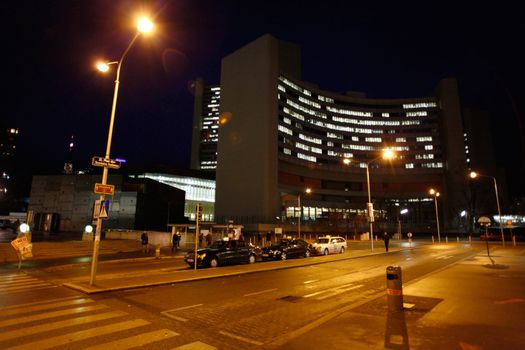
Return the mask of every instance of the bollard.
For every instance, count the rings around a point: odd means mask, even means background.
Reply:
[[[432,243],[433,245],[435,241],[434,240],[434,235],[432,235]]]
[[[457,242],[459,245],[460,240],[458,235],[457,238]]]
[[[513,235],[512,237],[513,243],[514,248],[516,245],[516,235]]]
[[[156,258],[160,258],[160,245],[157,245],[156,247],[155,254]]]
[[[448,236],[446,236],[446,242],[448,245]]]
[[[402,271],[400,266],[388,266],[386,270],[387,284],[387,299],[388,311],[391,312],[403,311],[403,305],[402,282]]]
[[[469,245],[471,242],[471,235],[469,235]]]

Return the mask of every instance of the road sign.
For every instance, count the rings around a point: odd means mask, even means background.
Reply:
[[[108,195],[113,195],[114,193],[114,185],[104,184],[97,183],[95,184],[94,193]]]
[[[104,200],[102,201],[101,202],[99,216],[99,218],[108,218],[109,208],[109,200]]]
[[[22,259],[27,258],[31,258],[32,256],[32,245],[28,240],[26,235],[24,235],[12,241],[11,242],[12,247],[13,246],[17,253],[19,253]]]
[[[93,157],[92,160],[92,165],[94,166],[105,167],[113,169],[119,169],[121,165],[121,163],[116,160],[102,157]]]

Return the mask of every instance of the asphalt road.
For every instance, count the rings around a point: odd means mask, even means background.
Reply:
[[[27,330],[36,329],[33,333],[25,332],[22,348],[44,348],[47,343],[69,348],[70,339],[79,338],[76,349],[112,342],[114,348],[126,348],[116,343],[121,337],[135,339],[131,344],[149,336],[151,341],[141,344],[141,348],[162,349],[174,349],[180,346],[197,346],[203,349],[251,349],[258,346],[268,347],[294,339],[289,336],[322,318],[353,303],[373,299],[385,293],[385,268],[390,265],[402,265],[404,284],[409,283],[477,253],[478,248],[467,248],[462,245],[439,250],[437,246],[427,246],[417,249],[302,267],[155,287],[86,296],[56,285],[68,276],[85,276],[87,270],[79,269],[79,265],[47,268],[24,278],[38,279],[42,283],[41,287],[2,295],[2,305],[9,305],[8,310],[2,309],[0,313],[19,311],[21,316],[27,315],[29,319],[13,319],[13,315],[0,316],[0,330],[7,335],[0,336],[0,348],[10,348],[21,342],[15,338],[9,338],[9,334],[15,334],[21,325]],[[141,267],[142,271],[166,268],[186,268],[180,258],[144,261]],[[113,274],[137,273],[137,264],[121,263],[104,264],[100,273]],[[52,307],[52,312],[41,313],[37,307]],[[69,301],[80,304],[59,306],[54,305]],[[90,322],[85,318],[98,316],[100,320]],[[75,336],[62,337],[64,332]],[[95,336],[89,336],[93,332],[100,332]],[[70,323],[67,317],[74,317]]]

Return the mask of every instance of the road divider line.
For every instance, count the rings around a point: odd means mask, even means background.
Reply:
[[[272,288],[274,289],[269,289],[257,292],[249,293],[244,295],[244,297],[255,296],[253,295],[258,295],[274,291],[279,290],[276,288]]]
[[[235,339],[251,344],[260,346],[265,344],[262,342],[258,341],[244,337],[228,332],[224,331],[219,331],[219,333],[225,336]]]

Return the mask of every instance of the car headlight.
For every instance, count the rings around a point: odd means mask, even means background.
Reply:
[[[198,258],[202,260],[206,257],[206,253],[202,253],[204,254],[200,254],[199,253]]]

